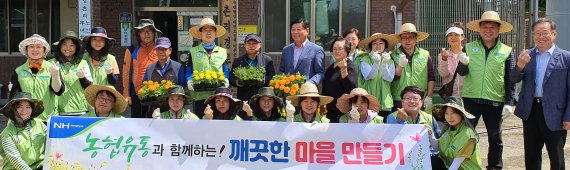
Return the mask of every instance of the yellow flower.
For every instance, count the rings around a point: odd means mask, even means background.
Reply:
[[[147,85],[149,83],[147,81],[143,81],[143,85]]]
[[[205,74],[204,73],[200,73],[199,76],[202,80],[205,76]]]
[[[297,80],[301,80],[302,76],[298,74],[295,76],[296,81]]]
[[[290,81],[294,81],[295,80],[295,76],[292,75],[288,77],[289,82]]]
[[[166,83],[166,80],[161,80],[162,85],[163,84]]]
[[[212,74],[213,79],[217,79],[218,78],[217,74]]]
[[[289,93],[290,92],[290,88],[288,87],[286,87],[283,89],[285,93]]]
[[[221,71],[218,71],[218,75],[221,76],[225,74]]]
[[[138,90],[138,94],[140,95],[140,94],[144,93],[144,90],[142,88]]]
[[[269,85],[273,85],[274,81],[275,80],[270,80]]]
[[[193,74],[198,74],[198,70],[193,70]]]
[[[299,85],[297,84],[293,84],[292,87],[292,89],[297,90],[299,89]]]
[[[212,77],[208,74],[206,74],[205,78],[208,80],[210,80]]]
[[[165,87],[165,89],[170,89],[171,85],[168,85],[168,83]]]

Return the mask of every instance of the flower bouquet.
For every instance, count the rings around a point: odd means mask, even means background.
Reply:
[[[193,86],[196,92],[197,91],[202,91],[215,90],[217,87],[224,86],[225,80],[226,78],[223,72],[219,71],[220,72],[210,71],[211,70],[202,71],[194,70],[192,76]]]
[[[297,95],[299,91],[300,86],[307,81],[307,77],[305,76],[300,75],[300,73],[295,74],[297,75],[281,74],[273,76],[273,79],[269,82],[269,86],[273,89],[276,95],[279,96],[284,97],[292,95]]]
[[[234,69],[234,73],[237,78],[238,83],[243,86],[263,86],[265,78],[265,75],[266,71],[264,67],[255,67],[249,66],[247,67],[239,67]]]
[[[137,92],[138,97],[140,98],[142,103],[145,103],[157,101],[158,97],[159,97],[166,94],[167,93],[169,88],[173,85],[172,81],[163,80],[159,83],[151,80],[147,81],[144,81],[142,86]]]

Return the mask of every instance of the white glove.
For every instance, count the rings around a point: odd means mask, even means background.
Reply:
[[[213,110],[212,110],[210,105],[207,105],[204,111],[204,119],[208,120],[212,120],[213,118]]]
[[[503,120],[511,116],[514,112],[514,106],[508,105],[504,105],[502,113],[502,118]]]
[[[112,74],[113,70],[113,66],[110,64],[106,64],[104,68],[107,75],[108,74]]]
[[[383,52],[382,55],[382,64],[387,64],[391,59],[391,52]]]
[[[188,80],[187,82],[187,86],[190,91],[194,91],[192,80]]]
[[[357,109],[358,109],[357,107],[353,106],[352,107],[352,108],[349,113],[350,114],[350,118],[349,123],[360,123],[360,114]]]
[[[469,64],[469,57],[463,52],[462,52],[458,54],[458,58],[461,63],[465,65]]]
[[[427,96],[426,97],[424,100],[424,107],[427,109],[432,107],[432,98]]]
[[[182,116],[181,119],[191,119],[191,116]],[[192,115],[195,113],[193,113],[188,109],[186,109],[186,112],[190,114],[188,115]]]
[[[226,78],[224,84],[225,87],[229,87],[229,82],[228,78]]]
[[[409,62],[408,59],[407,59],[405,54],[400,54],[399,59],[399,66],[404,67],[409,64],[407,63]]]
[[[374,63],[379,64],[381,63],[382,57],[377,53],[379,52],[373,51],[372,50],[369,54],[369,56],[370,56]]]
[[[426,126],[428,130],[428,134],[430,145],[434,150],[439,150],[439,145],[434,133],[433,132],[432,128],[426,125]]]
[[[161,117],[161,115],[160,108],[156,108],[153,112],[152,114],[152,118],[155,119],[160,119]]]
[[[60,70],[58,66],[54,64],[53,66],[49,68],[49,71],[52,77],[54,77],[59,76],[59,72]]]
[[[76,76],[79,78],[84,78],[85,76],[85,71],[83,69],[82,67],[82,69],[78,69],[76,73]]]
[[[287,122],[293,122],[295,110],[295,107],[291,104],[291,100],[287,100],[286,103],[286,108],[285,106],[286,112],[286,118]]]

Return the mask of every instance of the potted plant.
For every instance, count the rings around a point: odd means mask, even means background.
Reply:
[[[240,85],[247,86],[263,86],[265,82],[265,75],[266,71],[264,67],[257,67],[250,66],[246,67],[239,67],[234,69],[234,73],[237,78],[237,80]]]

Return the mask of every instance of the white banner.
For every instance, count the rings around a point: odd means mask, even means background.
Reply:
[[[81,39],[86,36],[88,36],[91,32],[92,25],[91,14],[91,0],[78,0],[78,7],[77,5],[78,13],[78,24],[79,32],[78,34],[80,39]]]
[[[427,128],[421,125],[378,125],[356,124],[318,124],[275,122],[205,120],[125,119],[111,119],[68,117],[51,117],[48,123],[49,127],[44,169],[72,169],[76,168],[89,169],[165,169],[169,170],[178,169],[354,169],[431,169],[429,144],[427,134]]]

